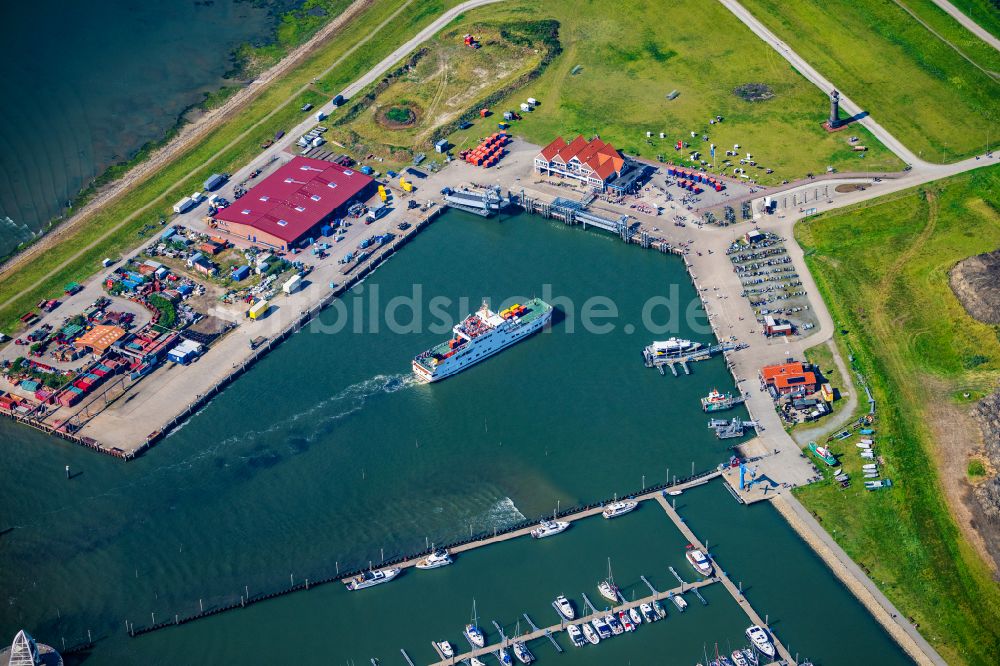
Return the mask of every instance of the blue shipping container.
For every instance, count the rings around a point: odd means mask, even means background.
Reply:
[[[232,275],[232,279],[238,281],[242,280],[248,277],[250,273],[250,268],[248,265],[244,265],[238,267],[234,269]]]

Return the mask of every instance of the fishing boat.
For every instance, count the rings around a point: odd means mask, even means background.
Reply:
[[[758,625],[752,625],[746,629],[746,635],[756,649],[764,655],[770,658],[775,657],[775,648],[766,630]]]
[[[463,632],[469,643],[475,648],[482,648],[485,644],[485,637],[478,625],[478,617],[475,600],[474,598],[471,619],[470,623],[466,625]]]
[[[403,571],[399,568],[387,568],[378,570],[369,570],[351,578],[345,584],[348,590],[354,591],[368,588],[377,585],[391,581]]]
[[[686,559],[699,574],[706,577],[712,575],[713,567],[709,558],[699,549],[689,549],[686,554]]]
[[[585,637],[593,646],[599,643],[601,638],[591,624],[586,623],[582,625],[582,629]]]
[[[592,620],[591,623],[601,639],[606,639],[612,636],[612,631],[610,625],[606,622],[605,618],[597,617]]]
[[[624,515],[634,510],[638,507],[638,501],[632,500],[625,501],[615,502],[606,506],[603,511],[602,514],[605,519],[610,519]]]
[[[654,600],[650,603],[653,609],[659,619],[664,619],[667,615],[666,611],[663,607],[658,600]]]
[[[443,656],[447,658],[450,658],[454,656],[454,649],[450,642],[446,641],[441,641],[436,643],[437,647]]]
[[[412,368],[417,378],[426,382],[435,382],[455,374],[482,361],[542,329],[551,318],[553,310],[552,306],[536,298],[521,304],[517,304],[498,313],[492,311],[484,300],[480,309],[453,327],[453,334],[451,338],[420,354],[413,359]]]
[[[681,612],[685,611],[688,605],[685,599],[680,595],[675,595],[671,597],[671,598],[678,609]]]
[[[700,399],[703,411],[707,413],[722,411],[729,409],[740,402],[742,402],[742,398],[738,401],[734,400],[731,394],[722,394],[713,388],[706,397]]]
[[[560,615],[567,620],[571,620],[575,619],[575,610],[571,602],[563,595],[559,595],[555,600],[554,603]]]
[[[815,442],[809,442],[809,449],[831,467],[837,464],[837,461],[830,450],[825,447],[817,445]]]
[[[630,632],[634,630],[635,626],[631,619],[630,614],[624,610],[620,610],[618,613],[618,620],[622,625],[625,631]]]
[[[610,558],[608,558],[608,578],[598,584],[598,590],[602,597],[614,603],[618,603],[621,599],[621,594],[619,588],[615,585],[611,569]]]
[[[629,610],[629,614],[632,620],[633,624],[637,627],[642,623],[642,615],[640,612],[638,607],[633,607]]]
[[[422,569],[424,570],[433,569],[449,565],[453,562],[447,550],[439,549],[422,559],[415,565],[417,569]]]
[[[578,626],[570,623],[567,627],[567,632],[574,645],[578,647],[584,645],[586,641],[584,634]]]
[[[612,633],[615,635],[619,635],[624,633],[624,628],[619,620],[615,617],[613,613],[608,613],[604,618],[605,621],[611,629]]]
[[[569,528],[570,523],[565,521],[558,521],[542,520],[537,528],[533,529],[530,533],[533,538],[538,539],[545,538],[562,532]]]
[[[512,647],[515,657],[523,664],[529,664],[534,661],[534,656],[523,642],[517,641],[512,643]]]
[[[640,605],[640,610],[644,617],[647,622],[653,622],[659,619],[657,614],[649,603],[644,603]]]
[[[734,650],[731,654],[732,661],[735,666],[749,666],[749,662],[740,650]]]

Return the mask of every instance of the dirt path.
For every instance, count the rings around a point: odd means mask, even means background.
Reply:
[[[321,45],[335,35],[364,9],[373,4],[373,0],[356,0],[350,6],[307,41],[218,108],[210,111],[196,121],[184,127],[175,138],[99,193],[69,219],[35,243],[0,266],[0,275],[13,271],[65,239],[105,205],[129,192],[175,158],[194,146],[213,131],[229,120],[265,90],[269,84],[299,65]],[[135,211],[106,233],[55,269],[60,270],[82,253],[88,250],[126,223],[131,221],[160,201],[162,197]],[[232,143],[211,156],[198,170],[215,159],[233,144]],[[260,123],[257,123],[238,137],[239,141]],[[7,305],[22,295],[17,293],[2,305]]]

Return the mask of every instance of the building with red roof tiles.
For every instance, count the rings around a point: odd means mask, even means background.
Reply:
[[[215,224],[220,231],[248,240],[253,243],[281,250],[287,250],[304,239],[319,235],[319,228],[339,216],[343,216],[353,202],[366,200],[374,195],[376,185],[374,180],[363,173],[323,160],[295,157],[251,189],[242,197],[215,214]]]
[[[795,392],[799,392],[803,394],[811,394],[818,389],[819,381],[811,365],[798,362],[789,362],[787,363],[762,367],[759,374],[762,385],[766,388],[771,389],[779,395],[784,395]]]
[[[558,137],[540,151],[535,160],[535,171],[541,174],[578,180],[591,188],[603,191],[621,177],[628,168],[626,160],[612,145],[597,138],[587,140],[581,134],[568,144],[562,137]]]

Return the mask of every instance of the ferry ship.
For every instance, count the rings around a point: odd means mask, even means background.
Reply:
[[[453,327],[454,337],[422,353],[413,359],[412,366],[417,379],[427,382],[435,382],[457,373],[483,360],[538,331],[551,319],[552,306],[536,298],[521,304],[516,304],[498,313],[493,312],[485,301],[479,310],[465,318],[461,323]]]
[[[701,344],[690,340],[672,337],[664,341],[655,341],[645,349],[647,355],[653,358],[666,358],[679,357],[695,351],[701,347]]]

